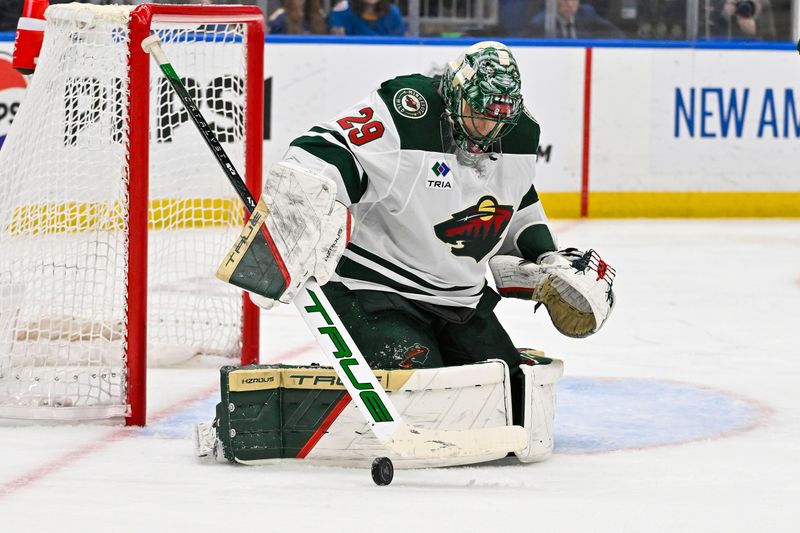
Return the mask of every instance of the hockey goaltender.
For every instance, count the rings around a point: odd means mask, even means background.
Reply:
[[[407,423],[421,427],[463,429],[510,425],[523,426],[528,435],[526,447],[515,452],[521,462],[545,460],[552,453],[556,382],[564,370],[561,362],[530,350],[518,350],[492,311],[502,296],[526,299],[545,306],[556,329],[571,337],[585,337],[599,330],[614,307],[613,269],[594,252],[558,247],[533,183],[541,127],[522,103],[520,74],[515,58],[504,44],[486,41],[471,46],[435,78],[414,74],[390,79],[363,100],[292,141],[283,161],[271,167],[260,204],[262,218],[276,217],[274,245],[300,279],[315,277],[362,353]],[[214,423],[198,426],[199,452],[247,464],[292,457],[346,464],[368,463],[380,447],[332,370],[320,367],[259,366],[222,370],[222,400]],[[288,286],[251,279],[258,254],[246,228],[238,247],[249,246],[250,259],[220,267],[219,277],[251,290],[251,299],[265,309],[293,301],[301,284]],[[400,467],[474,463],[506,456],[504,451],[439,459],[392,456]],[[333,195],[332,208],[315,208],[316,198]],[[487,264],[500,294],[486,284]]]

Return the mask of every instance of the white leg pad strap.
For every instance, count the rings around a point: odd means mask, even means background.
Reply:
[[[522,365],[521,369],[525,377],[524,390],[524,427],[529,436],[528,446],[520,452],[515,452],[519,460],[525,463],[538,462],[549,458],[552,453],[554,444],[553,435],[556,401],[556,388],[557,382],[563,374],[563,361],[554,358],[550,364]]]

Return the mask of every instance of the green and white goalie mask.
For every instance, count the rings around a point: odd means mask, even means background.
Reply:
[[[520,77],[518,66],[509,49],[499,42],[485,41],[471,46],[456,60],[448,64],[442,77],[440,89],[453,130],[454,141],[462,149],[471,152],[484,151],[493,143],[510,132],[519,119],[523,108]],[[481,126],[487,119],[495,123],[489,132],[481,133]]]

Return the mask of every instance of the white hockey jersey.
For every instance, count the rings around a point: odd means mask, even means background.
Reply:
[[[368,98],[293,141],[284,159],[329,177],[338,184],[338,200],[349,207],[355,221],[350,242],[333,279],[353,290],[367,289],[396,292],[410,299],[448,306],[475,307],[484,289],[487,261],[496,253],[522,255],[516,243],[520,233],[531,225],[548,224],[533,184],[539,130],[539,126],[526,111],[515,128],[495,145],[493,153],[469,164],[459,161],[444,112],[444,103],[436,89],[437,80],[418,74],[388,80]]]

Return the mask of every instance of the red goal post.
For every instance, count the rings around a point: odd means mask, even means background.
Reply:
[[[245,25],[247,75],[245,113],[245,162],[244,175],[249,189],[256,198],[260,197],[262,185],[263,119],[263,102],[264,27],[263,14],[257,6],[208,6],[143,4],[133,9],[129,23],[130,36],[131,107],[129,117],[149,117],[149,86],[151,58],[141,47],[141,41],[150,35],[152,22],[175,23],[241,23]],[[141,158],[139,165],[131,166],[131,198],[140,198],[136,203],[131,202],[131,221],[136,220],[137,227],[130,230],[147,234],[147,202],[140,199],[148,199],[147,185],[148,161],[148,128],[139,128],[130,137],[131,157]],[[130,368],[129,396],[131,403],[131,414],[126,419],[126,425],[144,425],[146,420],[146,357],[138,357],[135,366]],[[259,310],[243,293],[243,308],[241,365],[258,363],[259,340]],[[129,352],[146,353],[146,333],[144,324],[139,323],[129,329],[128,340]],[[138,279],[147,279],[147,262],[140,259],[130,265],[129,286]],[[130,256],[139,258],[146,257],[146,237],[131,247]],[[147,310],[146,291],[142,291],[134,300],[129,300],[129,308]],[[130,312],[141,317],[145,313]],[[219,180],[225,178],[220,171]]]

